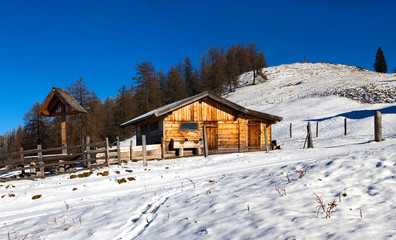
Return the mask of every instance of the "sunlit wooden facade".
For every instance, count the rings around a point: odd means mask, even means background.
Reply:
[[[203,139],[203,126],[206,126],[207,134],[208,150],[222,152],[243,151],[264,149],[265,145],[264,127],[267,131],[267,139],[269,146],[271,143],[271,125],[283,119],[280,117],[247,109],[209,92],[205,92],[200,94],[157,109],[122,124],[121,127],[132,125],[136,126],[137,145],[141,145],[141,136],[146,134],[147,144],[152,144],[161,143],[161,137],[165,140],[166,151],[172,151],[172,140],[177,142],[192,141],[197,142]]]

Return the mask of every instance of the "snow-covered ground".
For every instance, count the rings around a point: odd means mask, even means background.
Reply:
[[[279,87],[288,82],[284,76],[253,87],[243,87],[229,95],[229,99],[253,109],[283,116],[285,120],[273,126],[273,137],[283,147],[281,151],[241,153],[195,157],[158,161],[149,161],[149,167],[145,168],[138,162],[96,170],[90,177],[70,179],[70,174],[43,179],[1,183],[0,190],[0,239],[312,239],[396,239],[396,103],[386,104],[366,104],[335,96],[306,97],[314,94],[316,90],[308,81],[299,92],[305,98],[298,98],[288,91]],[[383,135],[385,141],[373,143],[373,110],[383,111]],[[308,120],[312,123],[314,135],[319,122],[319,137],[314,139],[314,149],[302,149]],[[318,205],[315,193],[322,199],[326,211],[329,203],[336,200],[329,219]],[[260,94],[266,84],[271,84],[276,90]],[[344,136],[343,124],[346,117],[348,121],[348,135]],[[272,104],[268,103],[274,96],[284,99]],[[289,137],[289,124],[293,123],[293,138]],[[336,71],[327,78],[339,78]],[[109,170],[109,176],[96,175]],[[306,169],[306,174],[300,178],[300,171]],[[40,198],[33,200],[33,196],[42,194]],[[118,184],[123,177],[127,182]],[[299,74],[295,73],[293,79],[298,78]],[[324,84],[323,89],[332,88]],[[389,74],[389,80],[396,77]]]

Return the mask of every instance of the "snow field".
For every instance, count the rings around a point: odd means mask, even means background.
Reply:
[[[145,169],[140,162],[96,170],[90,177],[70,179],[69,174],[42,179],[0,183],[0,239],[60,239],[396,239],[396,151],[396,104],[365,104],[334,96],[301,98],[276,86],[285,86],[293,79],[295,87],[302,87],[302,95],[313,95],[317,88],[307,81],[299,85],[301,72],[313,73],[316,67],[318,77],[323,71],[333,78],[342,79],[336,72],[343,73],[345,66],[327,65],[292,64],[266,69],[274,73],[269,75],[269,85],[274,91],[266,90],[267,83],[251,87],[244,87],[229,95],[229,99],[249,108],[285,117],[283,121],[273,126],[273,137],[282,147],[281,151],[240,153],[182,158],[148,162],[149,166]],[[383,135],[385,142],[373,142],[373,110],[381,110],[383,114]],[[315,123],[319,121],[319,137],[314,139],[314,149],[302,149],[308,120],[312,122],[312,129],[315,134]],[[317,218],[318,205],[314,193],[321,197],[326,208],[334,199],[337,205],[329,218],[320,210]],[[116,180],[133,176],[136,180],[120,184]],[[275,95],[284,100],[273,104],[267,104]],[[348,135],[344,137],[344,118],[348,119]],[[293,123],[293,138],[289,137],[289,123]],[[307,168],[306,174],[300,179],[298,172]],[[109,176],[96,175],[109,170]],[[276,186],[287,193],[282,195],[277,191]],[[288,77],[287,71],[293,71],[296,75]],[[31,200],[37,194],[43,195],[39,199]],[[279,75],[276,80],[270,76]],[[323,77],[323,82],[331,82]],[[394,75],[386,75],[389,79]]]

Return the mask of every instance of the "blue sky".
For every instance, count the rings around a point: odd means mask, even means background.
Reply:
[[[256,42],[265,55],[270,66],[299,62],[306,56],[307,61],[337,63],[359,66],[372,71],[377,48],[381,45],[390,71],[396,67],[395,19],[396,1],[303,1],[205,1],[161,1],[157,0],[123,1],[86,1],[82,0],[54,1],[39,1],[1,0],[0,5],[0,73],[1,88],[0,101],[0,134],[23,123],[23,117],[35,101],[42,102],[52,87],[66,87],[82,76],[90,90],[94,90],[100,98],[114,97],[121,86],[130,84],[135,73],[134,66],[144,61],[151,61],[157,70],[168,71],[170,67],[182,61],[186,56],[190,57],[194,66],[198,66],[201,54],[211,46],[228,48],[232,44]]]

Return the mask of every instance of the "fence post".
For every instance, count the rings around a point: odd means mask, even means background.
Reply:
[[[119,136],[117,136],[117,151],[118,165],[121,165],[121,158],[120,145]]]
[[[203,129],[203,133],[204,149],[204,156],[207,157],[208,157],[208,149],[207,138],[206,127],[204,124]]]
[[[374,140],[377,142],[379,142],[383,140],[382,137],[382,116],[380,111],[375,111],[374,116],[374,132],[375,136]]]
[[[319,129],[318,124],[320,122],[316,122],[316,138],[318,138],[318,133]]]
[[[290,130],[289,128],[290,134],[290,138],[292,138],[292,123],[290,123]]]
[[[308,138],[308,144],[307,148],[314,148],[313,144],[312,135],[310,122],[309,121],[307,126]]]
[[[110,167],[110,160],[108,159],[110,158],[109,154],[110,156],[109,151],[109,142],[107,137],[106,140],[106,152],[105,154],[107,166]]]
[[[133,141],[131,138],[130,143],[130,159],[132,162],[133,158]]]
[[[346,137],[347,133],[347,118],[345,118],[344,121],[344,134]]]
[[[85,150],[84,144],[85,146],[85,141],[86,140],[82,139],[81,144],[82,142],[80,150],[82,154],[81,159],[82,157],[83,163],[83,167],[86,167],[87,166],[87,162],[85,161],[86,159],[86,155],[84,154]]]
[[[146,144],[146,135],[142,135],[142,146],[143,162],[143,166],[146,167],[147,167],[148,163],[147,165],[147,159]]]
[[[91,159],[90,150],[90,137],[86,137],[86,145],[87,165],[90,170],[91,168],[91,162],[90,157]]]
[[[45,175],[44,168],[44,167],[40,165],[44,165],[44,162],[42,160],[42,147],[41,145],[37,145],[38,153],[38,162],[40,166],[40,170],[38,175],[43,177]]]
[[[164,159],[165,157],[165,142],[163,137],[161,137],[161,159]]]
[[[21,164],[23,167],[23,168],[25,167],[24,160],[23,147],[20,147],[20,156]],[[25,169],[22,169],[21,172],[22,177],[25,176]]]
[[[264,126],[264,130],[265,140],[265,145],[266,151],[268,154],[269,150],[268,142],[267,131],[267,126]]]

